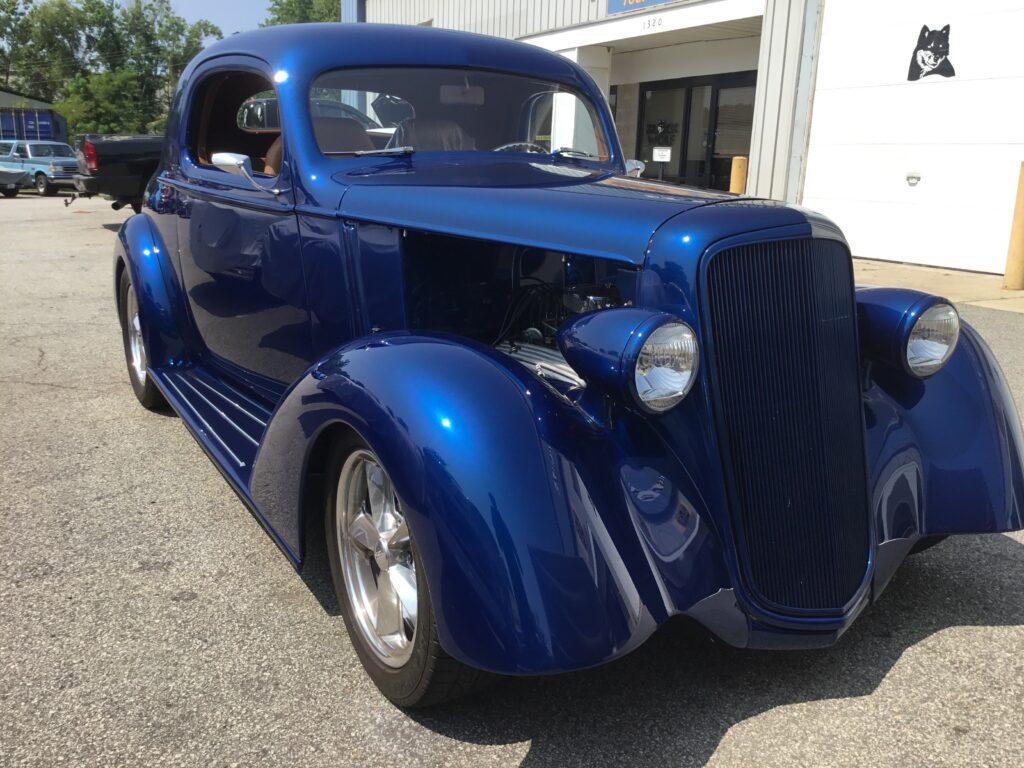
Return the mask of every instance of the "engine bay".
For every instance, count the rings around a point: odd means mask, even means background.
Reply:
[[[402,247],[406,297],[406,313],[409,329],[440,331],[464,336],[496,348],[529,367],[533,372],[562,389],[582,386],[582,382],[562,356],[557,345],[557,331],[562,324],[576,315],[601,309],[632,305],[635,300],[639,271],[633,266],[607,259],[530,247],[409,231],[405,235]]]

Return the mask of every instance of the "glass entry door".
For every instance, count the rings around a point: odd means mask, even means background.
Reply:
[[[709,77],[641,84],[640,121],[638,135],[637,158],[647,163],[644,176],[682,184],[727,190],[729,186],[732,157],[749,155],[753,118],[755,71]]]

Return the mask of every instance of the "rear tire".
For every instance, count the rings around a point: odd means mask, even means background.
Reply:
[[[149,374],[145,345],[141,330],[141,319],[136,294],[126,267],[120,276],[118,302],[118,310],[122,333],[122,337],[129,378],[134,394],[142,405],[149,410],[159,411],[167,408],[166,401]]]
[[[402,511],[402,504],[378,458],[361,439],[353,435],[334,444],[328,463],[325,526],[328,556],[335,591],[349,635],[361,663],[380,691],[397,707],[425,707],[450,701],[482,688],[494,676],[468,666],[450,657],[441,647],[424,571]],[[381,615],[381,606],[393,605],[397,623]]]
[[[53,196],[57,194],[57,189],[55,185],[51,184],[47,177],[42,173],[37,173],[35,177],[35,186],[38,192],[42,196]]]

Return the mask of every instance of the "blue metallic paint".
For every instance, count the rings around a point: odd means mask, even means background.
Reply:
[[[690,614],[732,645],[764,648],[820,646],[834,641],[882,589],[916,540],[922,535],[1019,529],[1024,523],[1024,437],[1004,379],[987,347],[967,324],[948,366],[924,382],[888,364],[865,367],[863,401],[876,548],[869,587],[839,616],[798,617],[765,611],[746,590],[737,563],[711,391],[704,369],[683,403],[662,416],[651,416],[609,384],[622,379],[623,346],[639,326],[665,314],[683,319],[702,336],[702,265],[710,252],[734,245],[805,237],[843,238],[833,224],[817,214],[772,201],[750,200],[621,177],[621,152],[613,137],[610,163],[571,163],[575,177],[481,153],[430,153],[407,158],[324,158],[316,148],[306,103],[310,80],[325,70],[347,65],[476,66],[556,79],[590,96],[610,137],[612,119],[594,82],[572,62],[529,45],[439,30],[365,25],[302,25],[236,35],[210,46],[184,71],[168,125],[164,157],[148,193],[145,213],[128,219],[119,236],[115,259],[126,264],[138,292],[152,374],[196,438],[296,566],[304,559],[302,510],[312,446],[328,430],[344,424],[367,440],[392,475],[419,545],[445,649],[468,664],[507,673],[554,672],[598,664],[634,648],[671,614]],[[457,337],[403,331],[402,232],[404,228],[520,244],[607,258],[641,269],[635,307],[575,323],[561,334],[564,353],[589,379],[608,383],[601,398],[560,395],[496,350]],[[285,226],[285,252],[301,266],[303,293],[290,275],[263,285],[266,293],[307,318],[307,338],[293,338],[281,351],[311,366],[282,392],[249,367],[211,357],[185,292],[197,197],[235,208],[237,231],[269,231],[259,220],[270,213]],[[248,188],[242,180],[192,163],[184,136],[188,107],[204,73],[231,62],[276,78],[285,138],[284,201]],[[861,290],[862,342],[869,358],[890,359],[909,305],[905,293]],[[216,272],[240,255],[232,249],[208,252]],[[586,367],[604,361],[609,376]]]

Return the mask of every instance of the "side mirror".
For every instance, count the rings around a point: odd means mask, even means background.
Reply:
[[[253,171],[250,157],[239,153],[225,152],[217,152],[212,155],[212,164],[216,167],[227,172],[244,177],[251,177]]]
[[[253,176],[252,164],[249,156],[240,153],[224,152],[217,152],[212,155],[212,164],[219,169],[245,178],[257,190],[277,196],[281,194],[281,190],[267,188],[257,182]]]
[[[642,161],[633,159],[634,160],[626,160],[625,165],[626,171],[626,175],[632,177],[640,177],[646,168],[646,164]]]

